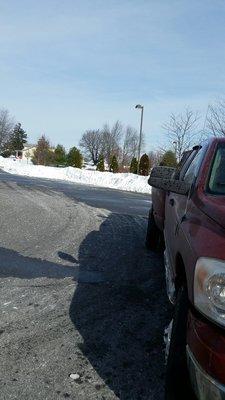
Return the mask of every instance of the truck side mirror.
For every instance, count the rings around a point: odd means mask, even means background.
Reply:
[[[175,172],[175,168],[165,167],[157,167],[153,168],[150,176],[148,182],[149,185],[158,189],[164,190],[166,191],[170,191],[178,194],[187,195],[190,189],[190,184],[186,182],[179,180],[173,178],[174,172]]]

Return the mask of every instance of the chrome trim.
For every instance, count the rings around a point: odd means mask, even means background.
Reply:
[[[166,276],[166,286],[167,294],[169,299],[172,304],[175,304],[176,296],[175,284],[172,276],[171,267],[169,262],[169,258],[167,252],[167,251],[165,248],[164,255],[165,272]]]
[[[173,324],[173,319],[172,319],[167,327],[165,328],[164,333],[165,352],[165,362],[167,365],[167,362],[169,354],[170,347],[171,341],[172,330]]]
[[[198,400],[225,400],[225,386],[216,381],[216,380],[206,373],[198,363],[191,351],[188,345],[186,348],[187,356],[187,362],[190,375],[191,384],[196,395]]]

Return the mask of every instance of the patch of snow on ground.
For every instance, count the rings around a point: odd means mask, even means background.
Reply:
[[[0,157],[0,168],[9,173],[26,176],[45,178],[68,181],[77,183],[122,190],[143,193],[151,193],[151,187],[147,184],[148,177],[140,176],[130,173],[118,173],[102,172],[91,170],[80,169],[69,167],[61,168],[27,164],[27,162],[22,160],[14,160],[7,158]]]

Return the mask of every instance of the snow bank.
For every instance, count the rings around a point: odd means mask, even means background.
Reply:
[[[129,173],[119,173],[115,174],[108,172],[102,172],[91,170],[80,169],[69,167],[63,168],[38,166],[27,164],[27,162],[23,160],[13,160],[0,157],[0,168],[9,173],[26,176],[45,178],[68,181],[77,183],[122,190],[143,193],[151,193],[151,189],[147,182],[147,177],[140,176]]]

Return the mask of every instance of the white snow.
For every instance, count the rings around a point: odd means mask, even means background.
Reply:
[[[74,373],[70,374],[70,378],[74,380],[79,380],[80,379],[80,375],[76,373],[72,374]]]
[[[0,157],[0,168],[9,173],[26,176],[61,180],[101,187],[110,188],[121,190],[143,193],[151,193],[151,188],[147,182],[149,177],[140,176],[130,173],[119,173],[101,172],[93,170],[81,169],[70,167],[61,168],[27,164],[27,160],[16,160]]]

